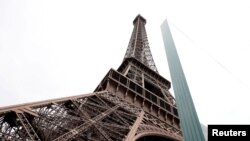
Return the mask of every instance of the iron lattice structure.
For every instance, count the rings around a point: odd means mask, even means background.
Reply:
[[[169,92],[170,82],[158,74],[157,70],[150,51],[146,34],[145,27],[146,20],[138,14],[134,21],[134,28],[127,52],[122,64],[117,70],[111,69],[97,87],[93,93],[69,97],[38,102],[0,108],[0,139],[4,141],[11,140],[40,141],[66,141],[70,140],[77,141],[107,141],[145,141],[149,140],[172,141],[179,141],[183,140],[177,110],[173,96]]]
[[[131,57],[132,57],[138,60],[153,70],[157,72],[158,72],[152,56],[149,45],[148,41],[145,27],[146,21],[142,16],[138,15],[133,22],[134,26],[134,27],[130,41],[125,55],[124,59]]]

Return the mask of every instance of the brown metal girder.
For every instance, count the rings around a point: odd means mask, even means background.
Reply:
[[[82,124],[83,125],[77,126],[77,127],[62,135],[55,139],[53,140],[56,141],[65,141],[69,139],[75,137],[73,136],[77,135],[93,125],[94,124],[100,120],[101,120],[110,114],[115,110],[119,108],[119,105],[117,105],[113,107],[100,114],[95,117],[91,119],[89,119],[89,121]]]
[[[122,72],[122,68],[127,68],[123,66],[126,65],[127,65],[131,63],[131,65],[133,65],[137,67],[138,69],[145,70],[144,72],[146,72],[154,76],[157,76],[158,79],[161,79],[159,80],[163,82],[169,87],[167,88],[171,88],[171,82],[166,79],[158,73],[157,73],[144,64],[139,61],[135,58],[131,57],[127,57],[129,58],[125,58],[125,59],[122,64],[121,64],[117,70],[118,72]],[[115,69],[110,69],[113,70]]]
[[[132,141],[136,133],[136,131],[138,128],[143,119],[144,115],[144,111],[142,110],[141,112],[134,123],[130,130],[130,132],[129,132],[125,141]]]
[[[180,119],[178,117],[169,111],[168,111],[165,109],[164,109],[158,105],[153,103],[152,103],[155,107],[156,106],[161,109],[165,111],[166,111],[166,113],[171,115],[173,118],[178,119]],[[119,85],[128,89],[131,89],[129,87],[112,78],[113,77],[108,78],[110,79],[109,82],[111,80],[119,84]],[[151,103],[149,100],[146,99],[146,97],[145,97],[145,101],[143,102],[147,101]],[[138,95],[137,92],[136,92],[132,90],[130,91],[132,91],[136,94]],[[139,96],[141,96],[140,94]]]
[[[131,90],[132,91],[136,92],[134,93],[139,93],[134,91],[135,90],[130,89],[131,88],[129,86],[125,85],[119,81],[115,79],[110,75],[109,76],[108,74],[108,79],[105,79],[104,80],[108,81],[109,78],[110,80],[111,79],[115,81],[119,84],[124,86],[125,87]],[[141,87],[141,89],[144,89],[148,92],[155,96],[159,97],[159,99],[160,99],[171,105],[173,104],[167,102],[167,101],[160,97],[147,90],[136,83],[132,81],[133,82],[134,83],[139,87]],[[128,80],[130,83],[131,79],[130,81],[127,77],[123,76],[124,75],[119,72],[112,69],[111,69],[109,73],[110,74],[114,72]],[[173,106],[173,107],[177,108],[174,106]],[[170,95],[171,97],[171,94]]]
[[[109,77],[109,79],[117,83],[118,84],[120,85],[118,86],[126,87],[124,88],[128,89],[136,95],[142,98],[146,101],[151,102],[151,101],[144,96],[143,96],[137,92],[133,90],[128,86],[123,84],[111,77]],[[171,103],[169,103],[164,99],[158,96],[147,90],[144,90],[153,95],[159,99],[165,102],[171,106],[174,107]],[[162,107],[157,103],[152,103],[153,105],[158,107],[159,108],[163,110],[167,110]],[[173,116],[177,118],[177,116],[172,113],[169,112],[171,111],[167,112],[173,115]]]
[[[122,123],[116,119],[113,120],[117,120],[115,121],[119,122],[122,124],[126,124],[124,125],[130,126],[130,125],[122,116],[121,117],[119,113],[123,111],[114,111],[114,114],[124,123]],[[106,101],[102,101],[104,100],[98,96],[96,96],[101,102],[110,108],[105,102]],[[123,109],[127,112],[129,113],[126,113],[127,115],[132,116],[132,114],[128,114],[131,112],[125,109],[123,108],[125,107],[120,107]],[[115,101],[109,101],[113,103]],[[104,98],[106,99],[105,96]],[[125,113],[124,111],[123,113]]]
[[[14,111],[17,109],[27,108],[31,108],[39,106],[47,105],[53,103],[57,103],[62,102],[66,100],[73,99],[83,98],[98,94],[101,93],[106,92],[108,91],[99,91],[101,92],[96,92],[87,94],[83,94],[74,96],[59,98],[47,100],[35,102],[33,102],[22,104],[15,105],[3,107],[0,107],[0,115],[5,112]]]
[[[106,126],[102,127],[106,130],[107,130],[107,131],[110,135],[111,137],[116,138],[117,141],[118,137],[121,137],[118,139],[123,140],[123,136],[124,138],[126,134],[122,133],[119,133],[122,131],[115,130],[110,128]]]
[[[118,113],[117,115],[117,111],[114,111],[114,114],[125,124],[129,126],[129,122],[128,124]],[[102,103],[103,101],[103,105],[104,104],[110,108],[98,95],[97,97]]]
[[[100,125],[94,124],[92,125],[105,137],[108,141],[112,141],[112,139],[108,136],[110,135],[107,135],[105,131],[102,131],[104,130],[100,127],[98,126]],[[77,107],[77,109],[81,114],[83,116],[88,119],[90,119],[91,118],[87,112],[85,112],[79,108],[79,105],[73,100],[71,100],[73,104]]]
[[[67,130],[71,130],[68,128],[66,128],[59,125],[57,123],[58,121],[59,119],[63,121],[64,120],[71,120],[80,121],[78,122],[83,121],[87,121],[83,119],[81,119],[79,118],[74,116],[68,115],[67,116],[62,118],[61,115],[53,114],[53,117],[48,117],[47,118],[48,114],[42,113],[39,114],[43,117],[39,119],[42,119],[44,121],[49,122],[54,125],[57,126],[59,126]],[[57,122],[51,122],[53,121],[57,121]],[[53,119],[57,119],[58,120],[53,120]]]
[[[25,130],[26,130],[26,132],[29,136],[32,141],[41,141],[37,134],[30,123],[26,117],[23,113],[23,112],[18,110],[17,109],[16,114]]]
[[[110,123],[100,122],[100,125],[103,126],[108,126],[116,128],[119,128],[124,130],[128,130],[130,128],[128,127],[116,124]]]

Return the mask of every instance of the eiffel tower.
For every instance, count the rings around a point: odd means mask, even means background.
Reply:
[[[93,93],[55,99],[37,102],[18,105],[0,108],[0,140],[3,141],[56,141],[109,141],[148,141],[152,140],[163,141],[179,141],[183,140],[180,124],[174,97],[170,94],[169,90],[171,86],[170,82],[161,76],[158,72],[150,50],[145,28],[146,20],[139,14],[133,21],[134,28],[131,37],[123,62],[117,70],[111,69],[96,88]]]

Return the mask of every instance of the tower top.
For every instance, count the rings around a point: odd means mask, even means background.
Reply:
[[[158,73],[157,69],[154,62],[150,49],[148,41],[145,27],[146,21],[146,19],[139,14],[138,14],[133,21],[134,28],[132,33],[130,41],[125,55],[124,59],[129,58],[134,58],[141,62],[142,63],[147,66],[154,71]]]
[[[133,21],[134,26],[135,24],[135,23],[139,21],[140,19],[145,25],[146,23],[146,19],[139,14],[138,14]]]

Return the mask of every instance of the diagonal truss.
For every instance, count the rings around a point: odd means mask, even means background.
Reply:
[[[129,104],[110,93],[106,91],[102,91],[90,96],[86,96],[67,98],[60,100],[61,101],[54,100],[21,106],[14,107],[7,110],[0,109],[0,139],[7,140],[25,140],[38,141],[42,140],[46,141],[51,140],[56,141],[77,140],[110,140],[108,141],[117,140],[122,140],[126,137],[130,130],[130,128],[134,123],[140,111],[139,109]]]

